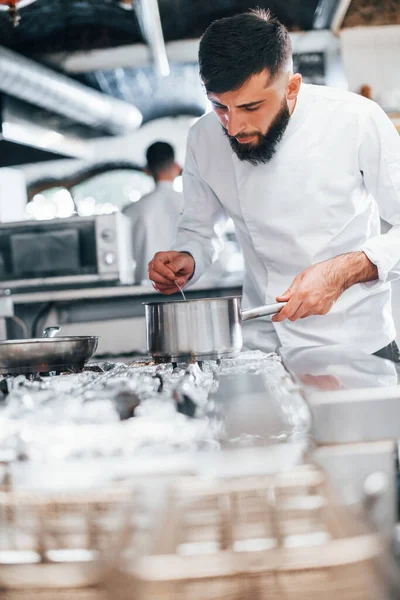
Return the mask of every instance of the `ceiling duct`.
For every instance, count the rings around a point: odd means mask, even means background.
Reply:
[[[157,75],[166,76],[170,75],[170,69],[165,44],[162,28],[158,4],[158,0],[137,0],[135,7],[139,23],[144,37],[150,49],[154,65]]]
[[[99,130],[119,135],[127,134],[140,127],[142,120],[142,116],[139,110],[131,104],[91,89],[71,79],[3,47],[0,47],[0,91],[37,105]]]
[[[22,103],[9,97],[3,96],[0,100],[0,167],[7,167],[52,160],[68,158],[75,158],[87,160],[92,160],[92,152],[90,146],[84,140],[72,135],[65,135],[60,131],[53,128],[43,127],[36,114],[33,118],[28,118],[26,112],[21,109]],[[34,107],[27,105],[29,113]]]

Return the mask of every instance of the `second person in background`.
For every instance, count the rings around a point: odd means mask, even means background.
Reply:
[[[124,208],[123,212],[130,218],[132,223],[133,257],[136,264],[135,273],[135,283],[139,284],[147,278],[147,267],[148,263],[155,253],[171,246],[175,238],[179,218],[183,210],[183,195],[173,189],[174,180],[181,174],[181,167],[176,163],[173,146],[166,142],[158,141],[148,147],[146,154],[147,165],[146,172],[153,177],[156,185],[155,190],[144,196],[138,201]]]

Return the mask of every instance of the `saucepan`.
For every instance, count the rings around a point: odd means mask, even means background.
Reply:
[[[240,302],[240,297],[220,297],[185,301],[150,302],[145,304],[147,339],[147,350],[156,362],[177,362],[209,360],[234,357],[241,351],[243,345],[241,322],[263,316],[276,314],[286,303],[275,303],[241,311]]]
[[[81,370],[97,349],[98,337],[94,336],[66,336],[54,337],[60,327],[48,327],[44,332],[44,337],[16,340],[11,340],[0,342],[0,374],[20,374],[58,372],[70,370],[74,371]]]

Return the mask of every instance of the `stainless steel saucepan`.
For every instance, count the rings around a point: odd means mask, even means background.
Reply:
[[[175,362],[193,360],[209,360],[236,356],[240,351],[243,345],[241,322],[263,316],[276,314],[287,303],[277,303],[246,310],[240,310],[240,297],[219,297],[221,298],[203,299],[186,301],[158,302],[145,303],[147,338],[147,350],[157,362]]]
[[[45,329],[44,338],[35,338],[16,340],[11,340],[0,342],[0,374],[15,374],[44,373],[55,371],[80,370],[96,351],[98,340],[96,336],[67,336],[53,337],[59,330],[58,326]]]

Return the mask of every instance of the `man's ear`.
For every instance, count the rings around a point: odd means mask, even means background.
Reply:
[[[299,92],[302,80],[302,76],[298,73],[295,73],[290,75],[288,85],[288,90],[287,99],[290,100],[294,100],[296,99]]]
[[[174,164],[174,171],[175,177],[181,176],[183,170],[181,166],[179,164],[175,163]]]

